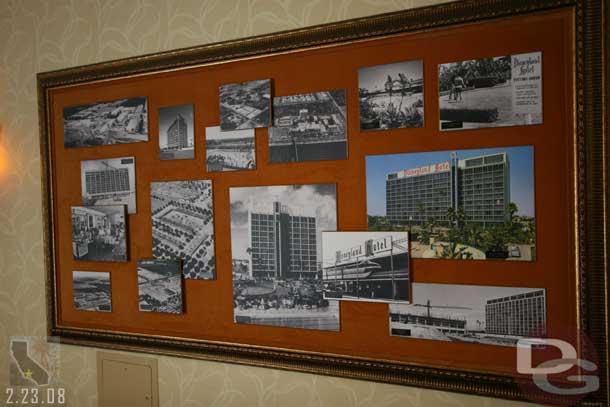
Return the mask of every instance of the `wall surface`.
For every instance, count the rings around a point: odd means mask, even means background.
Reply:
[[[45,336],[44,284],[36,73],[46,71],[242,37],[438,3],[442,0],[118,0],[0,0],[0,373],[1,401],[8,382],[7,353],[10,336]],[[165,407],[224,406],[376,406],[516,406],[520,403],[465,395],[234,365],[161,357],[159,361],[161,405]],[[61,377],[68,392],[68,405],[80,407],[97,406],[95,349],[70,346],[61,346]]]

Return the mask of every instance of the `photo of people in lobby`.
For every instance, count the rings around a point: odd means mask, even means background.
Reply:
[[[120,205],[112,206],[78,206],[72,207],[72,238],[74,259],[79,260],[127,262],[127,254],[125,212],[125,206]]]

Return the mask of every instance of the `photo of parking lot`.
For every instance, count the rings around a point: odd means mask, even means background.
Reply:
[[[154,258],[182,260],[184,277],[188,279],[215,279],[215,268],[212,182],[208,180],[191,181],[151,182],[152,233],[153,253]]]

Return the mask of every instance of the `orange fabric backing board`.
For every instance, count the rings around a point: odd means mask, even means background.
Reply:
[[[67,87],[51,90],[51,142],[54,207],[59,326],[127,332],[281,348],[510,374],[515,358],[515,348],[508,347],[390,337],[387,304],[345,301],[341,305],[341,330],[336,332],[237,324],[233,323],[229,187],[326,183],[337,185],[337,230],[367,230],[365,155],[530,145],[534,145],[537,243],[536,261],[526,262],[411,259],[411,282],[508,286],[546,288],[548,334],[565,326],[574,326],[577,320],[574,227],[573,124],[572,13],[562,11],[332,46]],[[347,89],[348,160],[270,164],[267,129],[256,129],[256,171],[206,173],[204,128],[219,125],[218,89],[221,84],[271,78],[274,97],[336,89]],[[138,311],[137,260],[152,256],[150,181],[189,180],[213,179],[216,280],[186,280],[184,286],[184,315],[144,313]],[[543,124],[537,125],[440,132],[438,116],[438,67],[440,63],[539,51],[543,54]],[[72,254],[70,208],[81,204],[80,161],[124,156],[136,157],[137,214],[128,216],[128,263],[105,263],[74,260]],[[358,68],[417,59],[423,60],[425,119],[423,128],[363,132],[359,131]],[[149,142],[86,148],[63,148],[63,107],[137,96],[148,96]],[[158,107],[188,103],[194,104],[196,156],[194,160],[159,161]],[[72,297],[72,273],[75,269],[111,272],[113,312],[97,313],[75,310]]]

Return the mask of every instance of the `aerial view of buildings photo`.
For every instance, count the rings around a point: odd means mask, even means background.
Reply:
[[[139,310],[145,312],[153,312],[179,314],[182,313],[183,307],[182,284],[182,274],[180,260],[143,259],[138,261]]]
[[[370,130],[421,127],[424,121],[423,86],[423,60],[417,60],[360,68],[358,74],[360,121],[360,130]]]
[[[535,259],[536,236],[534,194],[534,154],[532,145],[501,148],[366,156],[367,209],[369,230],[405,230],[410,232],[411,248],[411,257],[417,258],[524,260],[530,261]]]
[[[116,205],[112,206],[75,206],[71,207],[72,227],[72,242],[74,259],[94,261],[114,261],[123,262],[127,261],[126,212],[124,205]]]
[[[332,184],[267,186],[230,188],[231,216],[231,241],[233,264],[234,313],[236,323],[254,324],[337,331],[340,326],[338,301],[324,299],[323,293],[321,255],[321,231],[336,230],[336,186]]]
[[[389,304],[390,335],[412,338],[509,346],[515,346],[519,338],[534,337],[540,338],[546,336],[546,294],[545,289],[508,287],[414,283],[412,287],[413,299],[411,304]]]
[[[191,159],[195,158],[194,129],[194,113],[192,104],[179,105],[164,107],[158,109],[158,124],[159,134],[160,156],[161,160]]]
[[[244,170],[251,170],[256,168],[255,133],[254,129],[249,129],[230,131],[221,131],[219,126],[214,127],[207,127],[205,131],[207,172]]]
[[[322,232],[322,251],[323,255],[322,274],[324,293],[325,299],[333,299],[390,302],[409,301],[409,245],[408,232],[390,231],[386,232]]]
[[[79,310],[91,311],[112,312],[111,297],[111,293],[110,272],[105,272],[73,271],[73,299],[74,307]]]
[[[81,161],[81,186],[83,206],[104,205],[127,205],[127,210],[129,214],[136,214],[135,157],[121,157],[96,160],[89,160]]]
[[[148,122],[147,97],[134,97],[134,98],[69,107],[64,108],[63,114],[64,122],[64,147],[69,148],[107,145],[148,141]]]
[[[542,53],[535,52],[526,54],[511,55],[450,63],[439,64],[439,109],[441,130],[449,130],[488,127],[541,124],[542,120]]]
[[[221,85],[219,90],[220,102],[220,126],[222,131],[266,127],[271,126],[271,81],[268,79]]]
[[[272,163],[347,159],[346,104],[346,90],[332,90],[323,92],[275,97],[273,101],[274,117],[274,125],[269,130],[269,156]]]
[[[215,265],[212,181],[207,180],[193,181],[151,182],[152,240],[153,257],[162,259],[182,260],[183,274],[186,279],[215,279]]]

